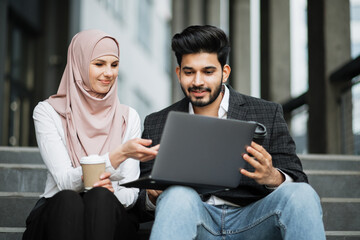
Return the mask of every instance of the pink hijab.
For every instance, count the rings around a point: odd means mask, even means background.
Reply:
[[[119,58],[119,45],[116,39],[99,30],[87,30],[79,33],[74,36],[68,49],[67,64],[60,83],[57,94],[53,95],[47,100],[61,117],[62,119],[68,152],[74,167],[79,166],[81,157],[93,154],[105,154],[122,143],[127,123],[128,112],[129,110],[127,106],[120,104],[117,94],[117,78],[109,92],[102,98],[97,98],[90,95],[92,91],[89,78],[89,70],[90,62],[94,59],[106,55],[112,55]]]

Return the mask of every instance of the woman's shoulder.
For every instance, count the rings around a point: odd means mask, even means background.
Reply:
[[[46,101],[40,101],[35,107],[33,113],[36,114],[47,113],[52,114],[56,113],[55,109]]]
[[[129,106],[125,105],[122,105],[128,108],[128,118],[131,119],[135,118],[139,118],[139,115],[137,111],[133,108]]]
[[[34,121],[35,119],[43,121],[50,121],[61,122],[61,120],[60,116],[55,110],[47,101],[40,101],[35,107],[33,111],[33,117]]]

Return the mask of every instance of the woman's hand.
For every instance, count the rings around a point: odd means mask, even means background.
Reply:
[[[114,192],[114,190],[110,179],[109,178],[111,174],[109,172],[105,172],[100,175],[100,181],[96,182],[93,186],[94,187],[103,187],[108,189],[109,191]]]
[[[128,141],[120,146],[120,148],[122,152],[127,158],[131,158],[139,160],[142,162],[145,162],[149,160],[154,159],[158,152],[159,146],[161,145],[157,145],[150,148],[146,146],[151,145],[152,141],[153,140],[147,139],[136,138]]]
[[[146,139],[136,138],[128,141],[123,144],[122,144],[113,151],[109,153],[109,157],[112,165],[115,169],[116,168],[124,161],[128,158],[131,158],[136,159],[142,162],[145,162],[155,158],[158,152],[159,148],[160,145],[157,145],[150,148],[147,146],[151,146],[152,140]]]

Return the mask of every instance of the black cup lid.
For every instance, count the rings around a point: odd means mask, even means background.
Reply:
[[[265,126],[262,124],[258,122],[253,121],[255,122],[253,123],[256,123],[256,128],[254,134],[254,138],[263,138],[267,135],[267,131]]]

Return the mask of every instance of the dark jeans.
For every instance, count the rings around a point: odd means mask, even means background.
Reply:
[[[26,221],[26,229],[23,235],[23,240],[43,240],[47,239],[56,240],[80,240],[84,239],[105,240],[138,239],[137,232],[138,225],[132,217],[118,200],[113,193],[104,188],[95,188],[85,193],[79,193],[69,190],[64,190],[47,199],[43,198],[39,200]]]

